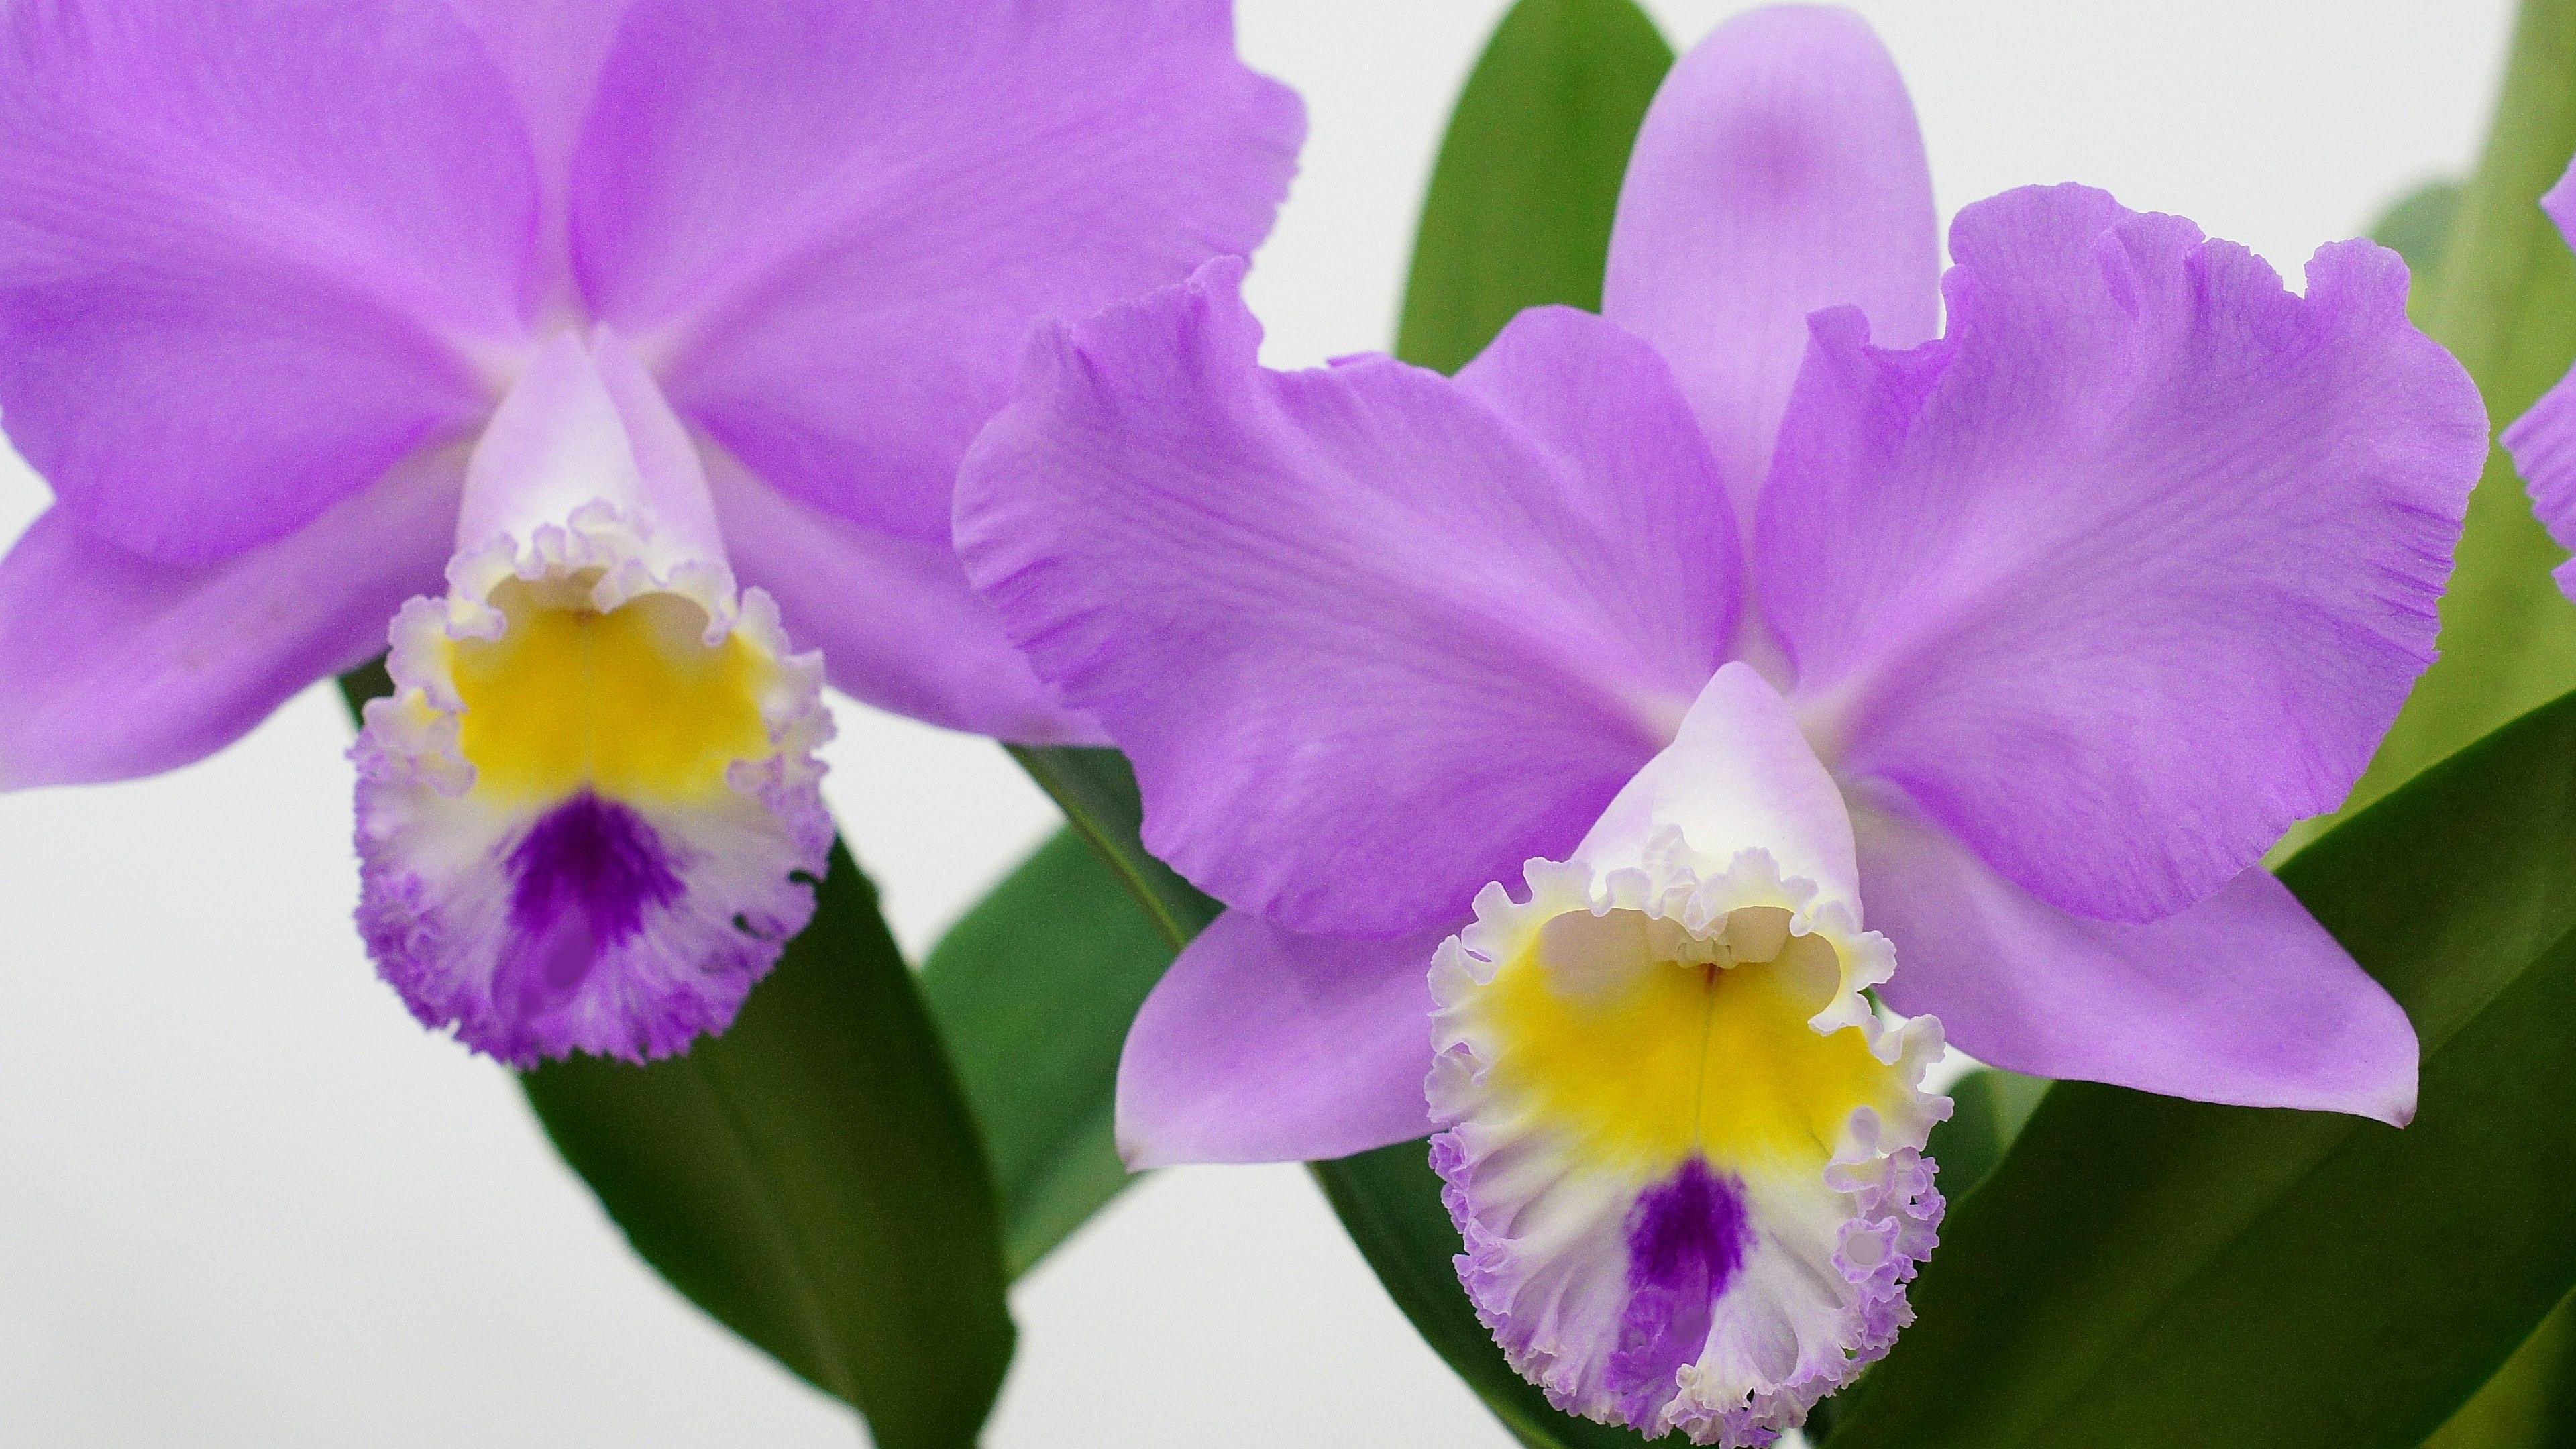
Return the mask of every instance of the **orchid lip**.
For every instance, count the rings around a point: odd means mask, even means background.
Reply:
[[[370,703],[358,748],[362,928],[380,968],[421,1019],[515,1065],[580,1051],[649,1060],[723,1026],[810,914],[832,835],[813,750],[829,735],[818,655],[792,653],[770,596],[735,585],[694,446],[641,366],[612,333],[596,328],[587,339],[562,333],[540,350],[504,400],[470,461],[447,597],[408,603],[392,628],[394,696]]]

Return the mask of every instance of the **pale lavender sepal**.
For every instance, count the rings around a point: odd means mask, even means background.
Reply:
[[[2571,372],[2502,432],[2500,440],[2513,459],[2517,472],[2526,482],[2535,512],[2558,546],[2576,551],[2576,372]],[[2542,199],[2540,204],[2572,246],[2576,246],[2576,164]],[[2553,575],[2563,591],[2576,599],[2576,558],[2560,563]]]
[[[668,363],[663,380],[676,407],[775,487],[853,522],[930,542],[946,539],[956,463],[978,427],[1007,399],[1017,348],[1034,317],[1078,315],[1184,277],[1212,255],[1251,250],[1268,231],[1304,132],[1298,99],[1237,60],[1226,0],[964,0],[936,5],[799,0],[756,5],[638,0],[610,54],[573,178],[572,235],[577,273],[596,312]]]
[[[490,401],[468,353],[523,336],[537,198],[529,144],[504,79],[442,0],[358,0],[327,6],[156,0],[111,6],[15,5],[0,22],[0,409],[12,440],[87,533],[132,552],[174,563],[208,563],[307,524],[422,444],[468,425]]]
[[[971,592],[954,553],[947,547],[860,527],[782,494],[720,454],[709,457],[708,475],[720,524],[742,584],[769,590],[798,646],[821,649],[831,684],[856,699],[924,722],[1026,745],[1106,745],[1108,737],[1092,719],[1062,706],[1009,641],[993,608]]]
[[[452,453],[419,457],[296,532],[211,565],[186,566],[148,560],[88,534],[59,506],[39,519],[0,562],[0,789],[132,778],[188,764],[235,740],[313,680],[353,667],[384,649],[386,621],[407,597],[438,588],[461,486],[462,460]]]
[[[1795,662],[1800,710],[1840,746],[1843,775],[1891,779],[2007,877],[2056,906],[2101,919],[2152,920],[2204,899],[2248,868],[2292,822],[2339,805],[2432,652],[2438,599],[2487,442],[2477,391],[2457,362],[2406,322],[2403,263],[2367,241],[2321,248],[2297,296],[2256,256],[2171,217],[2128,213],[2101,191],[2062,187],[2011,192],[1963,210],[1954,228],[1948,336],[1911,353],[1874,350],[1855,311],[1820,314],[1756,529],[1760,608]]]
[[[1882,810],[1855,815],[1869,923],[1898,942],[1899,968],[1881,992],[1898,1011],[1937,1015],[1949,1041],[1980,1060],[2033,1075],[2101,1081],[2194,1100],[2343,1112],[2402,1125],[2414,1116],[2419,1044],[2405,1013],[2279,882],[2257,866],[2187,911],[2144,926],[2080,918],[2048,905],[2003,879],[1934,825]]]
[[[1739,507],[1747,509],[1767,470],[1775,435],[1807,344],[1806,315],[1825,306],[1858,305],[1885,345],[1909,345],[1932,338],[1939,324],[1939,229],[1923,142],[1902,77],[1868,23],[1842,9],[1779,6],[1738,15],[1694,47],[1668,74],[1640,130],[1620,196],[1604,288],[1604,314],[1654,343],[1670,361],[1708,436]]]
[[[984,432],[961,472],[957,540],[969,577],[1068,704],[1095,714],[1135,762],[1145,796],[1145,844],[1219,899],[1300,931],[1387,936],[1459,918],[1477,888],[1537,854],[1562,859],[1624,781],[1660,747],[1717,662],[1728,554],[1723,497],[1659,359],[1606,322],[1545,314],[1498,340],[1479,391],[1498,400],[1522,395],[1521,368],[1571,388],[1542,428],[1518,425],[1451,380],[1380,357],[1284,375],[1257,366],[1258,327],[1238,296],[1243,263],[1225,259],[1187,285],[1033,337],[1018,401]],[[1568,471],[1573,451],[1543,429],[1579,424],[1632,469],[1614,481],[1627,502],[1600,503],[1613,481]]]
[[[1133,1169],[1189,1162],[1298,1161],[1339,1157],[1424,1135],[1431,1129],[1422,1085],[1433,1058],[1428,975],[1433,951],[1457,923],[1389,940],[1300,936],[1239,911],[1228,911],[1187,946],[1145,1003],[1127,1038],[1117,1081],[1117,1132],[1121,1153]]]

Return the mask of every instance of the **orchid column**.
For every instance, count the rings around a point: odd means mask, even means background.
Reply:
[[[364,929],[377,961],[422,1019],[514,1063],[577,1049],[645,1058],[720,1027],[805,918],[831,833],[817,795],[822,683],[931,722],[1036,743],[1099,738],[1022,664],[949,555],[949,491],[959,454],[1006,393],[1018,339],[1037,316],[1082,314],[1260,241],[1287,182],[1303,125],[1296,99],[1236,61],[1225,1],[503,0],[109,0],[11,5],[0,51],[0,414],[58,500],[0,564],[0,787],[109,780],[174,768],[222,746],[316,678],[392,646],[399,695],[372,708],[358,749]]]

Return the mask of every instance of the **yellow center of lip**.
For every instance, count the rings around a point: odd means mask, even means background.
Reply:
[[[1491,1025],[1498,1048],[1487,1079],[1518,1116],[1569,1138],[1574,1149],[1599,1164],[1662,1174],[1694,1153],[1738,1170],[1770,1164],[1821,1165],[1857,1106],[1895,1112],[1908,1094],[1895,1068],[1876,1059],[1858,1026],[1820,1035],[1807,1024],[1839,986],[1839,962],[1833,947],[1817,935],[1787,936],[1785,911],[1735,912],[1737,948],[1701,941],[1682,961],[1639,912],[1573,913],[1550,920],[1518,955],[1502,963],[1477,1008]]]
[[[477,771],[476,792],[516,801],[555,799],[585,787],[614,798],[679,801],[703,799],[726,788],[726,771],[733,761],[762,758],[772,751],[757,700],[774,661],[737,632],[712,648],[703,642],[709,616],[698,604],[672,593],[645,594],[608,613],[554,603],[567,589],[508,580],[494,590],[490,602],[508,621],[499,639],[452,642],[451,675],[466,707],[460,721],[462,752]]]

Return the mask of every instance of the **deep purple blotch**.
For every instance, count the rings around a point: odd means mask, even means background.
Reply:
[[[1740,1184],[1716,1176],[1704,1160],[1694,1155],[1672,1178],[1642,1193],[1631,1211],[1627,1225],[1629,1302],[1622,1318],[1620,1343],[1606,1367],[1606,1387],[1622,1398],[1622,1413],[1631,1423],[1646,1422],[1672,1390],[1676,1369],[1698,1358],[1709,1336],[1715,1307],[1741,1267],[1750,1235]]]
[[[495,991],[495,999],[516,1001],[516,1018],[525,1021],[569,997],[584,981],[600,953],[640,934],[647,910],[677,901],[685,888],[656,831],[633,810],[584,790],[540,819],[508,856],[507,867],[513,883],[510,910],[512,937]]]

